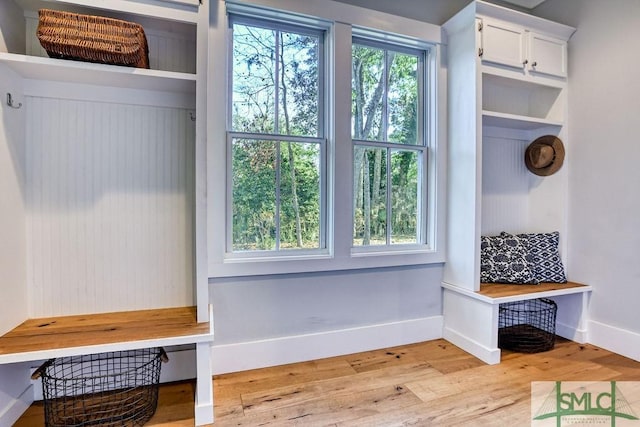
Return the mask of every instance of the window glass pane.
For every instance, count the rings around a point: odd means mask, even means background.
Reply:
[[[280,180],[280,249],[296,248],[315,249],[320,247],[320,167],[320,152],[318,144],[284,142],[280,144],[281,165]]]
[[[234,251],[293,249],[316,249],[320,247],[321,202],[320,191],[320,144],[241,139],[237,138],[232,141],[233,173],[233,227],[232,246]]]
[[[234,251],[259,250],[272,250],[276,248],[276,171],[277,143],[270,141],[261,141],[241,139],[234,139],[232,143],[233,199],[233,221],[232,246]]]
[[[260,133],[275,133],[275,84],[274,80],[275,70],[275,44],[276,32],[273,30],[249,26],[235,23],[233,27],[233,69],[232,112],[232,129],[238,131]]]
[[[387,223],[387,211],[386,207],[387,201],[387,150],[383,148],[375,148],[359,146],[354,146],[354,228],[353,245],[386,245]]]
[[[419,241],[417,220],[420,218],[419,209],[420,204],[419,167],[418,153],[414,151],[396,150],[391,150],[391,181],[392,185],[391,198],[391,244],[405,244],[418,243]]]
[[[418,139],[419,120],[419,58],[417,54],[400,53],[390,49],[383,49],[354,43],[352,49],[352,137],[357,140],[381,141],[415,145],[420,143]]]
[[[324,32],[279,22],[231,15],[232,30],[231,47],[231,93],[228,99],[228,135],[231,153],[231,217],[232,229],[228,231],[229,250],[235,252],[250,251],[313,250],[326,248],[326,209],[323,205],[326,195],[322,193],[324,176],[324,116],[323,112],[324,88],[322,66],[324,62]]]
[[[422,231],[426,221],[422,209],[424,205],[421,177],[425,177],[422,160],[425,154],[424,127],[424,101],[430,95],[422,92],[426,87],[423,60],[426,52],[415,49],[401,47],[378,40],[356,39],[352,45],[352,137],[354,141],[354,176],[353,189],[354,223],[353,246],[373,246],[424,243]]]
[[[320,39],[319,35],[311,35],[234,23],[233,28],[233,86],[231,115],[233,130],[241,132],[293,135],[315,137],[320,136],[319,117],[319,95],[320,91],[319,76],[319,59]]]
[[[286,32],[281,32],[278,38],[280,46],[278,50],[279,92],[279,133],[284,135],[319,136],[318,121],[319,90],[318,85],[318,51],[319,41],[317,37]]]
[[[385,56],[383,50],[353,43],[352,52],[352,137],[357,140],[372,140],[379,141],[385,138],[383,127],[383,97],[385,92],[384,81],[384,66]]]
[[[389,52],[387,56],[392,57],[389,79],[388,102],[388,124],[386,141],[404,144],[418,144],[418,81],[417,77],[418,65],[418,56]]]

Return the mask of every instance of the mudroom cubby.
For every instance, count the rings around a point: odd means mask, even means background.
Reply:
[[[16,188],[24,202],[22,245],[25,249],[23,283],[14,283],[26,297],[26,304],[17,304],[0,324],[0,363],[19,363],[55,357],[156,346],[190,345],[195,351],[197,378],[195,418],[199,425],[213,422],[210,350],[213,334],[206,268],[205,194],[206,122],[206,100],[209,6],[196,0],[49,0],[7,0],[0,3],[0,70],[2,95],[3,103],[3,130],[0,134],[17,153],[12,159],[19,178]],[[143,25],[148,42],[150,69],[145,69],[49,58],[37,40],[38,10],[44,8],[123,19]]]
[[[570,157],[570,142],[567,138],[567,101],[566,53],[567,41],[576,29],[482,1],[474,1],[444,25],[447,47],[449,100],[448,121],[448,189],[447,258],[443,281],[444,337],[488,363],[500,363],[500,350],[497,346],[498,308],[500,303],[543,297],[553,298],[558,304],[558,334],[582,342],[586,339],[585,314],[591,288],[582,284],[498,285],[480,284],[480,236],[510,233],[535,233],[556,231],[560,232],[560,253],[566,261],[566,235],[567,165],[552,175],[543,177],[532,174],[525,165],[524,154],[528,145],[539,136],[553,135],[562,139]],[[541,69],[531,65],[531,54],[545,59],[545,67]],[[492,286],[507,286],[497,294]]]
[[[31,79],[91,84],[163,91],[187,94],[194,94],[196,85],[197,25],[199,17],[198,8],[179,5],[175,8],[169,3],[159,2],[143,7],[137,2],[123,1],[101,2],[100,8],[90,7],[95,2],[75,1],[12,0],[3,5],[6,22],[12,21],[11,36],[5,37],[5,45],[0,52],[0,62],[4,63],[26,78]],[[149,46],[150,69],[122,67],[75,61],[65,61],[49,58],[36,37],[38,22],[38,10],[43,8],[115,18],[137,23],[143,26]]]
[[[555,126],[560,127],[564,124],[565,92],[561,84],[550,82],[546,85],[524,81],[490,73],[486,70],[482,75],[482,110],[484,126],[530,130],[548,126]]]

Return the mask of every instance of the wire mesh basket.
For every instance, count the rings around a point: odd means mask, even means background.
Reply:
[[[499,308],[498,335],[498,346],[503,349],[507,349],[520,352],[531,353],[546,351],[552,349],[555,343],[555,335],[557,304],[549,299],[540,298],[530,300],[518,301],[500,304]]]
[[[45,423],[46,427],[71,426],[141,426],[153,416],[157,407],[158,390],[161,367],[161,361],[169,361],[162,347],[138,350],[121,351],[52,359],[46,362],[34,373],[33,378],[42,377]]]

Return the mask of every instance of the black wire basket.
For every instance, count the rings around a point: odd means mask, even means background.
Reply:
[[[549,299],[540,298],[499,304],[498,347],[504,349],[527,353],[533,353],[545,351],[552,349],[555,343],[555,336],[557,304]]]
[[[45,423],[46,427],[73,426],[142,426],[153,416],[157,407],[159,381],[162,361],[168,361],[166,354],[162,348],[110,352],[97,354],[51,359],[46,362],[34,373],[33,378],[42,377]]]

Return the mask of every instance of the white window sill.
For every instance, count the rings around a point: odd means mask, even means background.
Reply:
[[[209,277],[213,278],[284,274],[363,269],[444,263],[444,254],[439,252],[408,250],[400,250],[396,251],[374,252],[362,252],[348,253],[342,256],[328,254],[268,257],[238,258],[228,258],[217,262],[213,260],[209,263]]]

